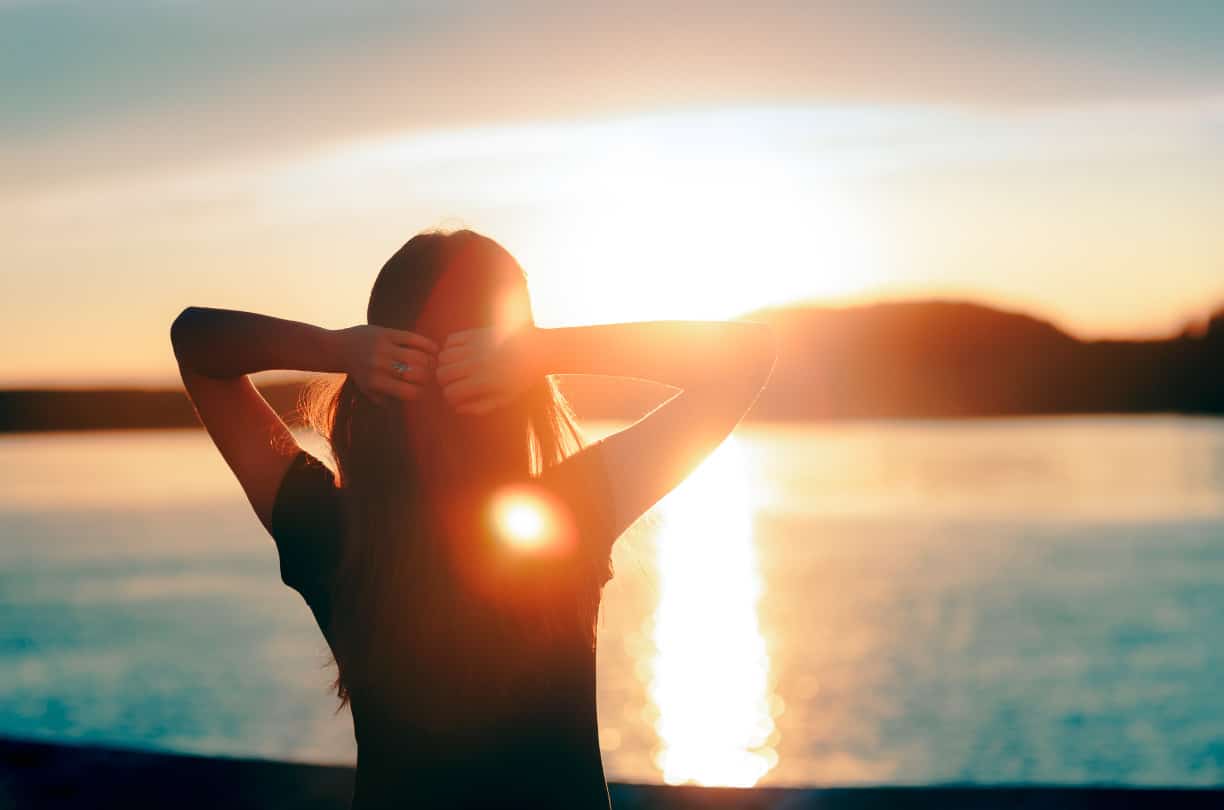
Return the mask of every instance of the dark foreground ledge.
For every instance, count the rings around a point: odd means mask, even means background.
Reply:
[[[0,808],[121,808],[152,807],[175,808],[284,808],[321,810],[347,807],[353,779],[351,768],[147,752],[117,748],[68,745],[0,739]],[[809,789],[757,788],[748,790],[615,784],[610,786],[614,810],[653,810],[657,808],[733,808],[747,810],[865,810],[879,808],[961,810],[1096,808],[1216,808],[1224,806],[1224,790],[1083,787],[995,786],[874,787]]]

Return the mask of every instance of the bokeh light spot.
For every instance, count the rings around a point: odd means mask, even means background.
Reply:
[[[495,536],[508,547],[518,552],[538,554],[554,554],[564,551],[572,540],[567,510],[555,499],[542,489],[523,486],[503,488],[493,496],[491,507],[491,519]]]

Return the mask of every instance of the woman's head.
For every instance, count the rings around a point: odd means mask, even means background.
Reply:
[[[368,324],[417,332],[441,347],[450,333],[486,326],[506,334],[533,322],[525,274],[515,259],[498,242],[466,229],[450,233],[430,232],[416,235],[386,262],[374,282],[367,309]],[[574,433],[565,405],[544,377],[516,403],[480,418],[458,415],[444,398],[440,387],[431,376],[415,400],[401,401],[386,413],[372,403],[362,401],[353,416],[360,422],[380,427],[389,419],[405,431],[405,444],[418,468],[431,471],[423,486],[452,490],[462,481],[477,475],[500,477],[523,471],[539,472],[548,462],[540,454],[553,452],[553,447],[531,448],[539,434]],[[372,450],[389,450],[385,431],[370,437]]]
[[[581,437],[566,402],[549,379],[543,376],[515,401],[483,416],[459,415],[445,399],[435,379],[425,383],[416,399],[379,404],[366,397],[352,380],[313,395],[312,422],[330,441],[346,506],[347,534],[335,588],[330,638],[340,670],[337,687],[344,700],[352,688],[403,675],[401,662],[386,656],[387,647],[412,651],[418,662],[451,659],[458,665],[482,666],[470,641],[495,655],[498,643],[541,633],[549,617],[513,611],[513,601],[498,603],[482,585],[491,550],[480,507],[496,488],[525,480],[560,462],[581,446]],[[369,324],[418,332],[441,346],[449,333],[488,325],[507,333],[533,321],[525,276],[515,259],[493,240],[467,230],[450,233],[427,232],[413,237],[386,262],[374,282],[366,314]],[[495,640],[482,635],[494,618],[504,626]]]
[[[374,282],[367,309],[367,322],[373,325],[414,331],[429,337],[440,345],[448,333],[481,326],[500,326],[508,330],[533,321],[525,274],[513,256],[494,240],[469,230],[449,232],[426,232],[413,237],[386,262]]]

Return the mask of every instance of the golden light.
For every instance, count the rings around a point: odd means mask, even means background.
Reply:
[[[507,539],[514,545],[527,548],[536,547],[544,537],[544,519],[538,508],[532,503],[516,503],[506,508],[503,521]]]
[[[505,487],[492,498],[490,513],[492,526],[496,536],[509,547],[522,553],[556,553],[566,550],[572,539],[572,532],[568,512],[563,505],[541,488],[526,486]]]
[[[664,140],[643,143],[610,138],[597,163],[575,172],[570,182],[582,191],[579,200],[551,220],[553,226],[541,234],[525,234],[519,249],[532,274],[537,317],[545,322],[728,318],[762,307],[804,300],[849,300],[876,282],[877,263],[865,216],[851,193],[832,181],[813,182],[799,176],[786,156],[762,152],[748,153],[711,143],[704,149]]]
[[[689,782],[712,786],[751,786],[777,764],[774,716],[782,704],[771,694],[770,662],[756,612],[761,589],[752,530],[752,512],[740,449],[734,438],[729,439],[661,505],[665,524],[658,538],[660,597],[653,619],[654,656],[649,691],[658,713],[656,728],[660,744],[655,760],[665,782],[673,784]]]
[[[858,299],[887,280],[887,240],[873,225],[875,200],[824,151],[795,148],[796,128],[818,126],[801,118],[790,124],[785,111],[731,109],[694,114],[629,116],[598,121],[541,123],[393,136],[350,143],[295,169],[267,190],[282,208],[290,199],[316,217],[318,205],[356,207],[376,212],[338,240],[331,255],[365,256],[374,267],[384,259],[369,243],[382,244],[412,221],[415,227],[471,227],[497,238],[516,256],[528,274],[535,319],[545,326],[640,320],[728,318],[765,306],[816,300],[844,302]],[[443,198],[422,196],[422,189],[444,189]],[[336,283],[331,276],[319,271],[317,283]],[[437,220],[439,212],[454,212],[460,218]],[[456,176],[453,165],[467,167]],[[324,187],[327,195],[308,193]]]

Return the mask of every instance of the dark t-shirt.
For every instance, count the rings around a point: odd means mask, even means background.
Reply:
[[[358,810],[380,807],[463,807],[608,808],[609,801],[599,752],[595,697],[595,649],[577,637],[560,658],[549,661],[548,688],[517,697],[513,723],[492,724],[476,737],[464,735],[462,744],[434,738],[424,731],[388,720],[386,712],[356,694],[351,699],[358,750],[358,765],[353,807]],[[330,621],[332,581],[341,558],[345,536],[341,496],[331,471],[313,456],[302,450],[294,459],[279,488],[269,525],[279,552],[282,581],[302,595],[326,637]],[[605,564],[615,535],[608,508],[606,475],[598,447],[589,447],[539,480],[570,510],[584,553]]]

